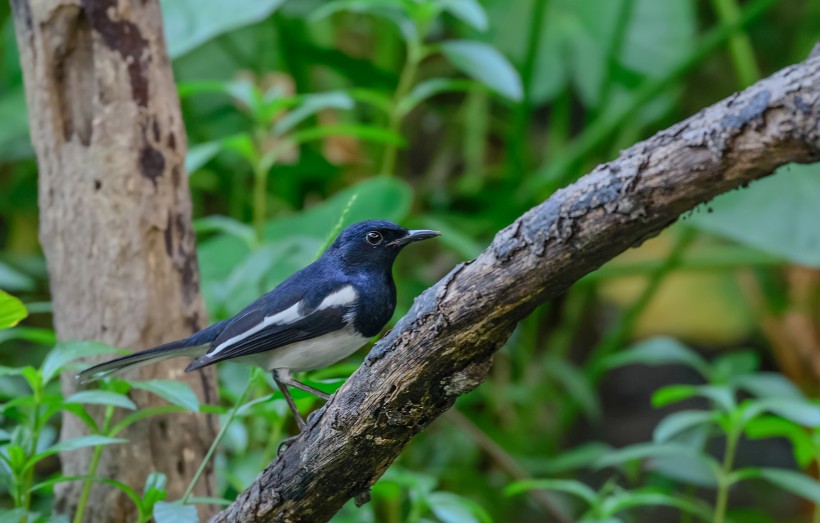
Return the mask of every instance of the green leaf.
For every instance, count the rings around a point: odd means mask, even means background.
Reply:
[[[5,329],[13,327],[28,315],[26,308],[20,300],[0,290],[0,329]]]
[[[671,443],[662,444],[650,443],[642,443],[633,445],[614,451],[608,455],[603,457],[598,463],[599,468],[623,464],[631,461],[650,458],[683,457],[699,461],[712,472],[717,478],[720,473],[720,465],[710,456],[698,450],[688,446]]]
[[[601,509],[605,517],[610,517],[630,508],[652,506],[666,506],[675,508],[698,516],[705,521],[710,521],[712,517],[712,512],[710,508],[701,502],[700,503],[678,496],[652,491],[633,491],[616,493],[603,501]]]
[[[283,0],[232,0],[228,2],[221,0],[160,0],[166,39],[169,55],[173,58],[177,58],[198,46],[220,35],[241,27],[255,23],[265,19],[285,1]]]
[[[742,376],[750,374],[759,368],[759,356],[755,353],[747,351],[739,352],[721,355],[712,362],[712,370],[709,377],[710,383],[729,383]]]
[[[0,343],[15,340],[22,340],[43,345],[53,345],[57,342],[55,332],[51,329],[28,327],[18,327],[13,328],[0,331]]]
[[[710,411],[690,410],[676,412],[664,418],[656,427],[653,433],[653,440],[658,443],[663,443],[673,438],[677,435],[689,429],[714,421],[716,414]]]
[[[479,42],[462,40],[442,42],[441,50],[454,67],[503,96],[517,102],[523,98],[523,90],[520,75],[502,54],[489,45]]]
[[[222,149],[223,145],[221,140],[217,140],[189,146],[185,163],[187,172],[191,174],[195,172],[205,165],[209,161],[215,157]]]
[[[86,390],[75,393],[65,400],[65,403],[72,404],[89,404],[108,405],[132,410],[136,410],[136,405],[125,395],[109,391],[101,390]]]
[[[585,501],[588,505],[594,505],[596,501],[596,493],[590,487],[579,481],[573,480],[551,479],[533,479],[513,482],[504,489],[505,496],[510,496],[533,490],[549,490],[567,493],[578,497]]]
[[[782,257],[796,264],[820,268],[820,229],[814,225],[820,222],[820,208],[817,204],[820,199],[820,164],[795,165],[791,164],[777,170],[775,174],[755,182],[749,187],[719,196],[708,205],[714,212],[708,213],[695,211],[688,222],[701,229]]]
[[[156,523],[198,523],[199,521],[195,505],[184,505],[180,502],[169,503],[161,501],[154,505],[153,515]]]
[[[710,367],[704,359],[676,339],[664,337],[656,337],[641,342],[624,351],[609,357],[604,361],[604,365],[609,368],[626,365],[635,364],[655,365],[664,364],[679,364],[689,366],[705,376],[708,375]]]
[[[798,400],[805,400],[805,396],[794,384],[781,374],[773,372],[756,372],[758,373],[744,375],[733,380],[734,385],[747,392],[760,398],[773,397],[790,398]]]
[[[447,492],[433,492],[428,495],[425,500],[436,517],[443,523],[492,523],[492,520],[488,513],[478,504],[466,498]]]
[[[0,289],[3,289],[13,291],[26,291],[33,290],[35,286],[35,282],[33,278],[11,266],[1,261],[0,262]]]
[[[409,94],[399,101],[397,108],[399,114],[404,115],[408,113],[422,102],[436,95],[447,92],[463,92],[477,87],[473,81],[453,78],[433,78],[421,82],[414,87]]]
[[[684,484],[707,488],[716,488],[718,484],[715,476],[716,472],[710,465],[703,461],[691,458],[687,456],[666,456],[652,459],[647,465],[647,469],[651,471]]]
[[[310,19],[314,22],[342,11],[349,11],[359,13],[367,13],[384,18],[396,24],[406,41],[417,41],[418,35],[414,23],[406,9],[408,5],[401,0],[381,0],[377,1],[367,0],[337,0],[325,4],[312,13]]]
[[[41,371],[43,382],[47,383],[52,379],[68,364],[78,359],[92,356],[116,354],[123,354],[128,352],[99,342],[83,341],[68,341],[66,342],[60,342],[46,357],[41,367]]]
[[[129,381],[130,385],[135,388],[148,391],[161,397],[170,403],[183,407],[194,412],[199,412],[199,402],[197,396],[187,383],[169,380],[147,380],[145,381]]]
[[[471,26],[479,31],[485,31],[488,27],[487,14],[482,5],[476,0],[440,0],[439,4],[448,12],[463,22]]]
[[[288,132],[307,118],[324,109],[352,109],[354,105],[353,99],[346,93],[338,91],[339,92],[332,92],[312,94],[301,97],[299,104],[295,109],[289,112],[276,122],[273,127],[273,135],[278,136]]]
[[[763,479],[774,485],[795,495],[811,501],[816,504],[820,504],[820,482],[799,472],[784,469],[768,468],[760,468],[758,469],[745,469],[734,474],[737,480],[756,478]]]
[[[31,457],[26,464],[27,469],[45,457],[61,452],[77,450],[81,448],[124,443],[129,441],[121,438],[114,438],[98,435],[89,435],[62,441]]]
[[[570,448],[550,459],[543,467],[539,467],[538,470],[550,474],[558,474],[583,468],[591,467],[603,457],[612,451],[612,447],[606,444],[597,442],[591,442]]]
[[[806,469],[814,460],[814,443],[811,434],[798,424],[777,416],[768,415],[757,417],[748,421],[744,428],[746,435],[751,439],[758,439],[780,437],[788,438],[791,443],[792,451],[796,461],[801,468]]]
[[[744,416],[746,420],[752,419],[764,412],[770,412],[806,427],[820,427],[820,407],[804,400],[797,400],[793,398],[781,397],[775,397],[748,401]]]

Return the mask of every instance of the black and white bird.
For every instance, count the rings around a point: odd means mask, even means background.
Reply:
[[[274,380],[286,399],[301,432],[305,425],[286,387],[292,386],[327,400],[330,395],[290,378],[290,371],[307,371],[326,367],[349,356],[382,330],[393,314],[396,304],[396,290],[392,274],[393,263],[402,248],[413,242],[438,236],[440,232],[429,230],[408,230],[388,221],[373,220],[356,223],[345,229],[319,259],[294,274],[233,317],[210,326],[188,337],[91,367],[77,375],[81,384],[122,373],[130,369],[182,356],[195,358],[185,370],[189,372],[229,359],[255,364],[272,373]]]

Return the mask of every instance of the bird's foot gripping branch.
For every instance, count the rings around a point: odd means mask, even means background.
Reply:
[[[787,163],[820,161],[820,54],[816,53],[806,61],[783,70],[624,151],[619,158],[601,166],[524,215],[496,235],[492,244],[473,261],[459,266],[415,301],[413,308],[373,350],[364,363],[324,408],[323,414],[311,421],[302,437],[269,465],[239,498],[213,521],[326,521],[349,499],[367,491],[414,436],[452,404],[457,396],[474,388],[484,379],[493,353],[502,345],[518,320],[612,257],[654,235],[696,205],[762,177]]]

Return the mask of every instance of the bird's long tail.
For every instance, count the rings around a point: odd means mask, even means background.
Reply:
[[[223,321],[210,326],[185,339],[175,341],[96,365],[85,370],[77,375],[77,379],[80,384],[86,384],[106,377],[119,375],[127,371],[151,364],[178,357],[195,357],[204,354],[213,340],[217,338],[224,328],[227,322]]]

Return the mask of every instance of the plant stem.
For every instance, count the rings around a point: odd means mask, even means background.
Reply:
[[[713,523],[723,523],[725,519],[725,514],[727,509],[729,489],[731,485],[729,478],[733,464],[740,433],[737,429],[733,428],[727,432],[726,438],[727,438],[723,462],[721,470],[721,476],[718,481],[718,486]]]
[[[728,42],[730,52],[735,69],[742,87],[746,87],[757,81],[761,76],[756,62],[752,45],[747,33],[737,24],[740,19],[741,10],[736,0],[712,0],[713,7],[722,23],[735,25],[736,29],[733,33]]]
[[[388,127],[389,131],[394,134],[399,134],[401,122],[403,116],[399,110],[399,104],[406,97],[413,85],[419,65],[423,56],[423,49],[422,42],[418,40],[408,41],[407,48],[407,57],[400,76],[390,113]],[[379,174],[390,175],[394,174],[397,152],[397,145],[393,143],[388,143],[385,148],[381,168]]]
[[[217,447],[242,405],[254,381],[256,370],[254,367],[249,380],[240,396],[234,404],[220,430],[202,461],[199,467],[187,488],[181,500],[181,504],[186,504],[192,494],[196,484],[206,468]]]
[[[92,481],[84,481],[82,490],[74,517],[73,523],[82,523],[85,510],[89,498],[92,485]],[[94,478],[104,448],[103,444],[94,447],[87,475]],[[105,410],[103,425],[100,434],[106,434],[114,412],[114,406],[107,406]]]
[[[257,245],[262,244],[264,233],[264,226],[266,215],[267,191],[267,170],[262,168],[258,161],[253,168],[254,179],[253,218],[253,223]]]
[[[538,44],[543,35],[543,24],[544,16],[547,6],[547,0],[535,0],[535,4],[532,10],[527,38],[526,53],[521,71],[521,78],[524,90],[523,96],[515,111],[512,132],[508,143],[509,157],[509,176],[523,177],[528,167],[526,142],[532,108],[531,85],[538,51]]]
[[[40,411],[42,396],[42,388],[39,386],[33,388],[34,408],[32,419],[32,437],[30,450],[31,456],[36,455],[39,442],[39,437],[41,429],[40,424]],[[31,502],[31,495],[30,488],[34,480],[34,467],[32,466],[26,474],[23,483],[20,487],[22,490],[22,500],[21,506],[27,510],[29,509]]]

